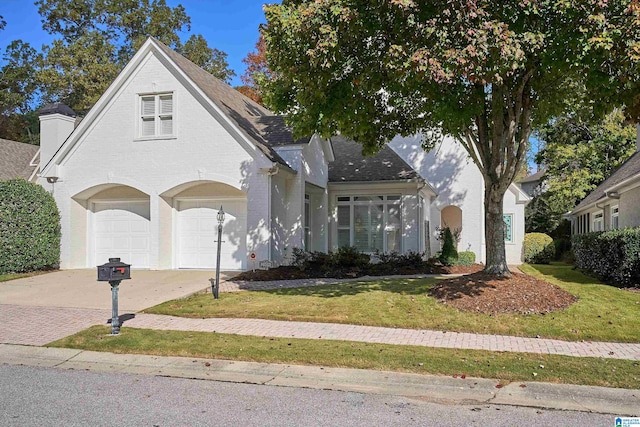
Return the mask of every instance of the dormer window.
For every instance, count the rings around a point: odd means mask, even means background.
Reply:
[[[174,135],[174,106],[173,102],[174,98],[172,93],[161,93],[163,94],[140,95],[140,112],[139,135],[142,138],[165,137]]]

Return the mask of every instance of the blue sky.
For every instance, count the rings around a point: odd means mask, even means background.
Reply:
[[[262,10],[263,0],[167,0],[167,4],[174,6],[181,3],[191,18],[191,34],[202,34],[208,42],[210,46],[222,50],[228,54],[228,62],[237,75],[232,81],[232,85],[241,85],[240,77],[246,68],[242,61],[248,52],[253,51],[259,34],[258,29],[259,24],[265,22],[264,14]],[[41,18],[32,0],[0,0],[0,12],[7,24],[5,30],[0,32],[0,51],[4,52],[5,47],[13,40],[18,39],[28,42],[38,49],[44,44],[48,44],[53,38],[42,29]],[[190,33],[182,33],[181,38],[186,41]]]

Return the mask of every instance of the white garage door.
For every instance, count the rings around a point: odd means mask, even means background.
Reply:
[[[247,256],[246,241],[246,200],[184,200],[178,202],[178,220],[177,224],[178,246],[178,252],[177,259],[179,268],[194,268],[211,269],[216,267],[217,237],[217,213],[222,205],[225,214],[225,219],[223,225],[223,232],[221,254],[221,270],[240,270],[245,268]]]
[[[107,262],[109,258],[118,257],[124,262],[132,265],[132,268],[149,268],[150,260],[150,210],[148,201],[134,202],[100,202],[94,204],[95,265],[100,265]]]

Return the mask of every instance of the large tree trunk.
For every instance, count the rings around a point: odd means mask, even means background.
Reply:
[[[486,261],[485,272],[498,275],[510,275],[506,259],[504,226],[503,213],[503,201],[505,190],[497,183],[492,183],[489,179],[485,178],[485,195],[484,199],[485,215],[485,231]]]

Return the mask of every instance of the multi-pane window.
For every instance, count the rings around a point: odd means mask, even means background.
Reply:
[[[619,227],[619,206],[613,206],[611,209],[611,229],[618,229]]]
[[[504,230],[505,242],[509,243],[513,242],[513,214],[504,214],[503,217],[503,224]]]
[[[393,195],[387,196],[341,196],[337,198],[338,205],[337,210],[337,247],[354,246],[361,252],[373,252],[377,250],[385,252],[401,251],[402,220],[401,207],[401,197]]]
[[[310,206],[310,196],[307,194],[305,194],[304,217],[304,244],[305,250],[309,251],[311,250],[310,246],[311,238],[311,229]]]
[[[603,218],[604,214],[601,212],[599,213],[594,214],[593,221],[593,231],[602,231],[604,230],[603,225],[604,225]]]
[[[162,94],[146,95],[140,96],[140,127],[139,132],[141,137],[172,136],[174,133],[174,115],[173,94],[169,93],[167,94]]]

